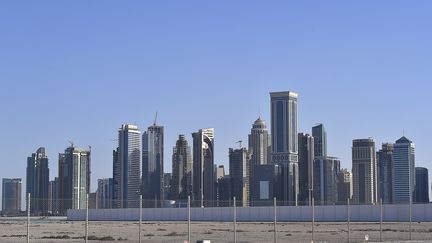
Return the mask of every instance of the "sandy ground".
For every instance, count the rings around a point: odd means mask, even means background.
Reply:
[[[85,222],[74,222],[68,221],[64,218],[57,218],[41,219],[33,218],[30,227],[31,242],[84,242],[83,237],[85,233]],[[113,242],[138,242],[138,222],[98,222],[89,222],[89,230],[90,242]],[[187,238],[187,222],[142,222],[142,242],[184,242]],[[191,222],[191,242],[206,239],[216,242],[234,242],[233,223],[221,222]],[[249,223],[239,222],[237,226],[237,242],[273,242],[273,224],[267,223]],[[278,223],[277,228],[277,242],[312,242],[312,232],[311,223]],[[0,218],[0,242],[26,242],[26,218]],[[315,242],[347,242],[347,223],[316,223],[314,229],[314,236]],[[367,234],[370,242],[379,242],[380,223],[351,223],[350,237],[352,242],[363,242]],[[409,240],[409,223],[383,223],[382,241],[393,242],[402,242]],[[413,242],[432,242],[432,223],[416,223],[412,223],[412,234]]]

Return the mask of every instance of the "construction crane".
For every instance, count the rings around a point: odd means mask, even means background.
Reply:
[[[235,142],[239,144],[239,148],[241,149],[242,147],[242,140],[238,140],[240,141]]]

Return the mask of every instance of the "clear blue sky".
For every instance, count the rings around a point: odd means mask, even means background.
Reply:
[[[379,147],[382,142],[393,142],[404,134],[416,143],[416,165],[432,168],[430,151],[432,132],[431,94],[432,64],[432,1],[371,0],[367,1],[112,1],[5,1],[0,2],[0,80],[1,138],[0,177],[25,177],[26,158],[40,146],[46,146],[50,160],[50,178],[56,177],[58,153],[68,147],[68,139],[80,146],[92,145],[92,190],[96,190],[96,179],[112,176],[112,151],[116,146],[117,131],[121,124],[127,122],[138,124],[142,130],[152,123],[155,111],[159,112],[158,123],[165,126],[165,171],[171,171],[172,147],[180,133],[186,134],[190,142],[192,132],[205,127],[214,127],[216,131],[216,163],[228,165],[228,149],[239,139],[246,141],[251,125],[261,111],[263,117],[269,121],[269,91],[293,90],[299,93],[299,132],[309,132],[315,123],[324,123],[328,130],[329,155],[340,157],[344,167],[351,168],[351,139],[374,137]]]

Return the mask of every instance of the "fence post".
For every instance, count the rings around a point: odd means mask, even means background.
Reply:
[[[410,194],[409,207],[409,239],[411,242],[412,238],[412,197]]]
[[[88,218],[89,214],[88,216],[89,210],[89,195],[87,192],[86,197],[86,214],[85,229],[85,242],[87,243],[88,241]]]
[[[238,242],[237,241],[236,228],[236,197],[233,197],[233,204],[234,202],[233,211],[233,220],[234,226],[233,224],[234,232],[234,243]]]
[[[315,215],[315,204],[313,196],[312,199],[312,243],[314,242],[314,231]]]
[[[278,242],[277,241],[277,230],[276,232],[277,224],[277,201],[275,196],[274,199],[274,243]]]
[[[347,242],[350,243],[350,200],[348,197],[347,202],[347,226],[348,230],[347,231],[347,235],[348,239]]]
[[[382,242],[382,232],[383,216],[383,202],[381,197],[380,202],[380,242]]]
[[[26,207],[27,213],[27,243],[31,242],[30,241],[30,200],[31,200],[30,198],[31,194],[29,193],[27,193],[27,203]]]
[[[190,228],[191,224],[190,226],[191,222],[191,207],[190,194],[188,197],[188,206],[187,204],[188,208],[188,243],[192,242],[191,241],[191,235]]]
[[[140,201],[139,208],[140,206],[139,213],[139,243],[141,243],[141,235],[142,219],[142,210],[143,202],[142,204],[143,197],[141,193],[140,195]]]

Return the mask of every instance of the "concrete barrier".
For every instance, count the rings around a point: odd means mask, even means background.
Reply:
[[[139,208],[129,208],[127,209],[89,209],[89,221],[139,221]],[[143,221],[187,221],[187,208],[143,208],[142,213],[142,217]],[[197,221],[231,222],[233,218],[233,207],[216,207],[214,208],[191,208],[191,221]],[[312,219],[312,207],[308,206],[278,206],[277,211],[277,218],[279,222],[310,222]],[[274,218],[273,213],[273,207],[237,207],[237,222],[272,222]],[[347,220],[347,205],[336,205],[334,206],[315,206],[315,222],[342,222]],[[351,217],[351,221],[356,222],[379,222],[380,218],[380,205],[350,205]],[[383,205],[383,222],[409,222],[409,205]],[[416,204],[412,206],[412,222],[432,222],[432,204]],[[85,210],[68,210],[67,215],[67,220],[77,221],[81,221],[85,220]]]

